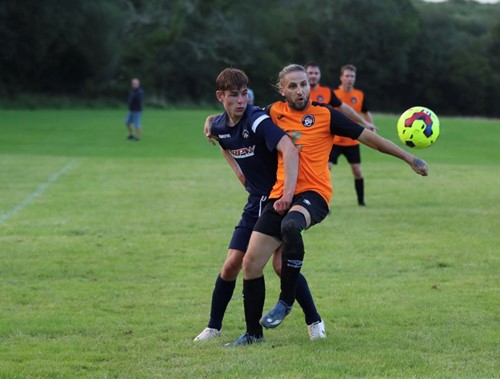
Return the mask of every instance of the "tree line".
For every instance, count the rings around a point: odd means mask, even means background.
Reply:
[[[0,98],[15,99],[21,95],[66,96],[91,99],[108,98],[126,99],[130,78],[140,77],[148,103],[167,106],[215,104],[214,85],[216,74],[227,66],[242,68],[248,73],[259,104],[264,105],[280,97],[272,88],[280,68],[289,63],[318,62],[322,69],[322,83],[335,87],[338,83],[339,69],[343,64],[352,63],[358,68],[357,86],[365,91],[371,110],[397,112],[414,105],[426,105],[441,114],[500,116],[500,108],[495,103],[500,97],[500,4],[481,4],[468,0],[452,0],[442,3],[429,3],[418,0],[258,0],[239,2],[228,0],[16,0],[0,1]]]

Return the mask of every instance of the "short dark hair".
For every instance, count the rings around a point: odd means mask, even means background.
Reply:
[[[342,75],[343,74],[345,70],[349,70],[355,72],[356,72],[356,67],[354,65],[350,64],[345,64],[347,65],[343,65],[340,70],[340,75]]]
[[[310,61],[308,62],[304,65],[305,70],[306,68],[306,71],[308,67],[316,67],[320,68],[319,64],[317,62],[313,61]]]
[[[249,81],[248,77],[245,72],[239,69],[235,68],[227,68],[221,71],[216,80],[216,89],[221,91],[228,90],[239,90],[243,87],[248,87]]]

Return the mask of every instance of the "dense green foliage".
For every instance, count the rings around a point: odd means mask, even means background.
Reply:
[[[266,104],[277,97],[270,86],[281,67],[289,63],[304,63],[311,59],[321,64],[325,83],[336,87],[340,65],[351,63],[358,67],[358,85],[366,91],[372,110],[398,112],[410,106],[424,104],[440,114],[458,114],[500,116],[500,109],[494,103],[500,96],[500,5],[486,5],[467,0],[453,0],[443,3],[427,3],[417,0],[289,0],[238,2],[226,0],[111,0],[93,1],[24,0],[0,2],[0,67],[3,85],[0,89],[0,99],[6,105],[28,93],[69,97],[125,99],[130,77],[141,77],[149,105],[194,104],[213,104],[214,77],[225,66],[241,67],[249,73],[259,104]]]

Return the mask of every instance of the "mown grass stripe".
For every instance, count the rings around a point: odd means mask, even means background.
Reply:
[[[10,210],[0,216],[0,226],[4,223],[10,218],[32,203],[35,199],[43,193],[50,185],[56,181],[65,173],[71,168],[74,163],[74,160],[71,160],[59,170],[54,173],[43,183],[39,185],[37,189],[26,198],[20,203]]]

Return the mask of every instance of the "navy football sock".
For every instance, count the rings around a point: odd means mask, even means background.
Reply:
[[[357,196],[358,203],[359,205],[363,205],[364,203],[364,179],[362,178],[360,179],[355,179],[355,188]]]
[[[259,321],[262,316],[265,298],[265,281],[263,276],[259,278],[247,280],[243,280],[243,291],[244,303],[245,319],[248,333],[255,337],[263,337],[263,331]]]
[[[295,296],[297,300],[304,312],[306,324],[310,325],[313,323],[321,320],[321,318],[317,311],[316,307],[309,288],[306,278],[302,274],[298,274],[297,280]]]
[[[212,296],[210,319],[208,327],[216,329],[221,331],[223,318],[228,304],[232,297],[234,292],[236,281],[227,281],[223,280],[219,274],[216,280],[215,285]]]

